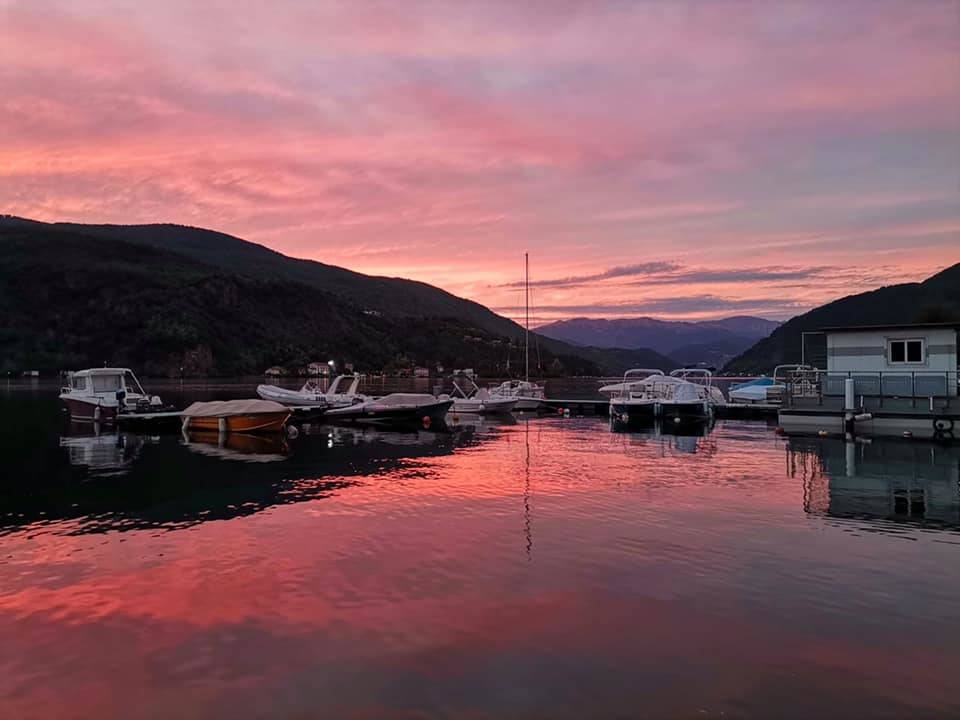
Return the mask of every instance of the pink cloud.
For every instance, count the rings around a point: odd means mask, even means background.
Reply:
[[[500,306],[506,299],[491,289],[526,248],[534,254],[538,277],[586,275],[656,257],[705,257],[719,265],[862,264],[879,233],[886,264],[927,273],[956,243],[960,82],[960,22],[948,3],[746,4],[568,4],[391,5],[355,3],[266,7],[257,3],[139,5],[108,10],[52,1],[0,4],[0,206],[5,211],[50,220],[129,222],[170,221],[215,227],[296,255],[343,263],[362,271],[410,275]],[[904,202],[864,202],[868,197],[900,197]]]

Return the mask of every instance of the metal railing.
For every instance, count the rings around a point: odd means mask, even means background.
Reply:
[[[815,404],[823,405],[825,401],[843,400],[846,380],[854,379],[854,395],[860,407],[868,403],[882,408],[885,402],[896,400],[901,407],[908,400],[910,407],[929,406],[932,411],[933,406],[950,408],[960,406],[958,395],[958,371],[903,370],[830,372],[818,370],[802,370],[790,374],[786,379],[787,390],[786,397],[788,405]]]

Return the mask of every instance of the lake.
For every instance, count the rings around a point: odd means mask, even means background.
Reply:
[[[232,438],[227,443],[73,427],[64,417],[51,384],[0,385],[0,448],[4,462],[0,510],[0,718],[636,718],[956,718],[960,709],[960,448],[903,441],[846,444],[834,438],[782,438],[765,422],[723,420],[699,435],[612,432],[605,418],[518,417],[515,421],[461,418],[446,432],[397,432],[316,425],[292,440]],[[251,395],[250,382],[148,384],[173,402]]]

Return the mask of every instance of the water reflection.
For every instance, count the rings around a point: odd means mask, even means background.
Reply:
[[[65,450],[70,464],[77,467],[86,469],[90,474],[107,476],[122,473],[139,455],[144,444],[152,439],[126,432],[103,432],[99,424],[76,425],[73,435],[59,437],[59,446]]]
[[[225,433],[192,431],[182,435],[184,447],[197,454],[226,460],[262,463],[284,461],[291,451],[285,435],[280,434],[258,435],[239,433]]]
[[[0,515],[0,535],[34,522],[78,521],[67,531],[79,533],[159,527],[175,529],[206,521],[246,516],[274,506],[318,499],[362,481],[403,470],[415,470],[420,460],[452,453],[456,448],[476,445],[489,435],[494,425],[479,433],[472,425],[445,432],[311,425],[293,442],[285,438],[239,434],[196,433],[149,436],[126,432],[102,433],[89,425],[71,426],[59,438],[59,456],[71,472],[37,473],[26,467],[0,489],[2,504],[14,510]],[[36,459],[41,470],[52,460],[44,453]]]
[[[184,706],[205,717],[629,717],[640,702],[651,717],[960,717],[954,686],[960,646],[955,508],[956,451],[917,444],[844,445],[835,441],[783,439],[761,423],[725,420],[695,436],[657,427],[637,433],[610,433],[603,418],[540,418],[512,424],[467,417],[446,432],[312,425],[285,448],[176,434],[127,438],[118,458],[112,435],[109,460],[92,462],[104,450],[72,451],[69,445],[94,442],[67,429],[54,402],[35,397],[16,408],[17,425],[0,425],[0,444],[10,470],[0,489],[0,631],[6,651],[0,658],[0,718],[182,716]],[[867,497],[866,507],[845,508],[856,495]]]
[[[628,427],[621,423],[610,420],[610,428],[612,432],[625,438],[624,445],[652,443],[658,443],[664,453],[671,452],[686,454],[711,453],[716,451],[716,444],[708,440],[715,426],[714,422],[704,423],[690,423],[674,424],[657,419],[647,427]]]
[[[804,508],[809,513],[844,519],[874,521],[878,529],[895,524],[908,524],[931,528],[960,529],[960,447],[899,441],[851,442],[829,438],[791,438],[787,446],[787,471],[789,476],[802,478],[804,488]]]

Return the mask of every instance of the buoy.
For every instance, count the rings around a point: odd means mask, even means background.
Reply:
[[[429,428],[431,424],[431,420],[430,416],[426,415],[422,417],[422,424],[425,429],[429,429]]]

